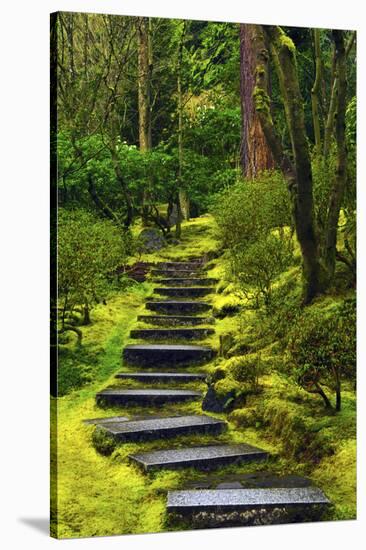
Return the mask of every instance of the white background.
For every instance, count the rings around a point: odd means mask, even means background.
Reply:
[[[361,1],[281,0],[236,0],[186,0],[182,2],[110,0],[99,1],[93,0],[24,1],[14,0],[2,6],[0,36],[0,95],[0,159],[0,259],[1,391],[0,471],[2,477],[0,487],[0,541],[3,548],[17,548],[26,545],[27,549],[42,549],[57,545],[69,548],[99,548],[123,546],[128,549],[138,549],[148,545],[151,550],[200,546],[242,548],[256,547],[329,549],[365,548],[362,535],[366,535],[365,422],[365,284],[364,236],[365,232],[365,154],[365,74],[366,40]],[[359,504],[358,521],[317,524],[212,530],[169,534],[132,536],[56,541],[47,537],[49,469],[48,404],[49,382],[48,349],[48,245],[49,241],[48,88],[48,46],[49,13],[56,10],[93,11],[131,15],[149,15],[335,28],[359,29],[358,42],[359,200],[358,204],[359,230],[359,365],[358,370],[359,392]]]

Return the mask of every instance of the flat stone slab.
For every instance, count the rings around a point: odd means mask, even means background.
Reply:
[[[190,278],[192,277],[196,277],[202,274],[201,270],[174,269],[152,269],[150,273],[154,276],[165,278],[182,278],[186,277]]]
[[[112,422],[107,425],[101,425],[104,431],[113,437],[116,441],[127,441],[150,440],[165,437],[175,437],[180,435],[195,434],[210,434],[215,435],[219,434],[227,429],[227,423],[219,419],[205,415],[187,415],[189,416],[166,417],[137,420],[125,422]]]
[[[188,298],[203,297],[215,291],[212,288],[207,286],[208,287],[165,287],[167,288],[161,287],[155,288],[154,292],[157,294],[170,297],[177,297]]]
[[[108,388],[96,394],[96,400],[98,405],[122,405],[126,406],[135,405],[158,405],[168,403],[173,403],[200,399],[202,396],[200,392],[182,389],[120,389]]]
[[[205,302],[191,301],[182,301],[167,300],[163,301],[152,301],[146,302],[146,309],[157,312],[166,314],[181,315],[190,315],[209,311],[211,309],[211,305]]]
[[[181,278],[175,277],[177,278],[168,278],[156,279],[156,281],[163,285],[171,287],[175,287],[177,286],[181,287],[208,286],[214,286],[217,284],[218,280],[214,278],[206,278],[202,277],[198,278],[186,278],[188,277]]]
[[[330,502],[321,490],[315,487],[302,487],[300,488],[242,489],[217,489],[187,490],[169,491],[167,499],[167,508],[168,512],[175,512],[183,515],[199,511],[219,511],[223,512],[230,511],[264,509],[268,509],[288,507],[304,507],[318,505],[328,505]]]
[[[211,335],[215,332],[212,328],[176,328],[172,329],[135,329],[130,332],[130,337],[137,339],[162,340],[180,339],[191,340],[196,339],[198,340],[203,339]]]
[[[185,490],[192,489],[210,489],[233,488],[255,489],[258,488],[296,488],[313,486],[312,481],[308,478],[291,474],[280,476],[270,471],[261,471],[263,470],[249,473],[234,473],[222,475],[219,471],[213,474],[206,474],[202,477],[191,480],[187,480],[181,488]]]
[[[143,467],[145,471],[161,468],[172,469],[185,467],[212,468],[227,464],[246,462],[266,459],[269,454],[265,451],[247,444],[239,444],[235,445],[217,445],[174,449],[160,450],[149,452],[130,455],[130,459],[136,462]]]
[[[136,372],[134,373],[118,373],[115,377],[119,379],[127,379],[139,381],[144,382],[158,382],[162,383],[174,381],[179,382],[185,382],[204,381],[208,375],[204,373],[186,373],[164,372]]]
[[[105,425],[109,424],[113,422],[122,422],[127,421],[130,419],[128,417],[120,416],[117,416],[113,417],[101,418],[87,419],[83,420],[83,423],[89,425]]]
[[[204,265],[202,261],[195,261],[179,262],[167,261],[165,262],[159,262],[155,265],[160,269],[169,269],[188,270],[188,271],[192,270],[201,269]]]
[[[190,325],[194,326],[202,324],[214,324],[214,317],[204,317],[184,315],[141,315],[137,317],[138,321],[160,326],[171,326]]]
[[[214,356],[214,352],[211,348],[206,346],[186,345],[181,344],[177,345],[169,344],[148,344],[144,345],[127,345],[123,351],[123,359],[126,364],[150,367],[158,365],[163,366],[187,366],[195,364],[202,364],[211,360]]]

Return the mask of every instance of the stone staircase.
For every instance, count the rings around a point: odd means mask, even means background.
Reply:
[[[212,470],[221,466],[234,465],[268,459],[268,454],[265,450],[243,443],[237,444],[217,443],[217,438],[227,430],[227,421],[204,414],[174,414],[166,417],[165,405],[171,412],[172,406],[193,401],[202,400],[203,394],[194,388],[205,380],[207,375],[201,368],[215,357],[215,351],[208,345],[189,344],[185,342],[205,340],[214,334],[214,320],[210,315],[211,306],[209,300],[210,294],[214,292],[215,279],[205,277],[204,262],[200,260],[184,262],[162,262],[151,270],[156,285],[154,297],[146,303],[146,309],[154,313],[139,316],[137,320],[147,326],[130,331],[130,336],[139,342],[125,347],[122,353],[124,367],[137,367],[142,370],[129,370],[116,374],[116,382],[131,381],[135,387],[108,387],[96,395],[97,405],[104,407],[128,407],[156,406],[158,416],[130,418],[123,416],[86,420],[119,444],[125,442],[141,442],[169,438],[173,439],[172,447],[131,454],[128,459],[148,473],[153,470],[191,468],[202,470]],[[208,481],[191,489],[168,491],[166,509],[171,522],[189,520],[189,526],[212,527],[223,525],[246,525],[262,523],[280,523],[284,521],[303,521],[308,517],[318,519],[329,502],[321,490],[311,486],[285,486],[277,486],[249,487],[239,481],[213,484]],[[199,435],[212,436],[215,445],[174,447],[174,438],[183,435]],[[188,389],[178,386],[187,383],[194,387]]]

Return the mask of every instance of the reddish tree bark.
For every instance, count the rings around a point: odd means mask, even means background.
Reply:
[[[274,162],[271,150],[267,143],[256,109],[253,94],[255,87],[255,79],[256,71],[258,42],[256,38],[256,25],[244,24],[240,24],[240,87],[242,122],[242,133],[241,156],[242,170],[245,177],[252,178],[256,177],[261,171],[274,168]]]

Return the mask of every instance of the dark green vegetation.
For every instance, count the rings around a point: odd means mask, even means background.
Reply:
[[[248,442],[271,453],[266,462],[222,466],[209,478],[217,481],[251,472],[305,475],[324,491],[332,503],[327,519],[355,518],[356,403],[355,340],[355,34],[350,32],[243,25],[234,24],[62,13],[53,19],[52,30],[56,56],[50,65],[56,78],[52,96],[58,108],[58,127],[52,126],[52,154],[58,154],[58,174],[53,184],[58,186],[58,300],[52,302],[52,331],[58,335],[58,360],[57,440],[52,459],[57,460],[58,495],[52,494],[53,534],[64,537],[160,531],[184,526],[167,520],[165,492],[208,477],[194,468],[145,474],[127,459],[128,455],[173,446],[165,440],[118,444],[93,426],[81,423],[86,418],[151,415],[206,414],[228,421],[228,430],[219,436],[189,435],[174,438],[174,446]],[[147,387],[136,380],[114,377],[127,369],[120,359],[126,344],[168,343],[197,344],[212,348],[217,354],[208,364],[184,372],[208,372],[207,381],[157,381],[158,389],[179,388],[201,392],[205,400],[163,405],[163,409],[147,406],[98,408],[94,396],[108,386],[121,389]],[[196,320],[183,325],[178,302],[173,324],[164,325],[164,312],[142,308],[145,301],[185,301],[195,286],[194,302],[208,302],[213,311],[192,312]],[[168,262],[157,271],[157,262],[186,261],[204,257],[207,270],[197,275],[182,266],[172,271]],[[186,333],[155,333],[153,341],[145,329],[203,329],[191,342]],[[153,295],[153,277],[162,276],[164,290]],[[271,92],[266,83],[271,74]]]

